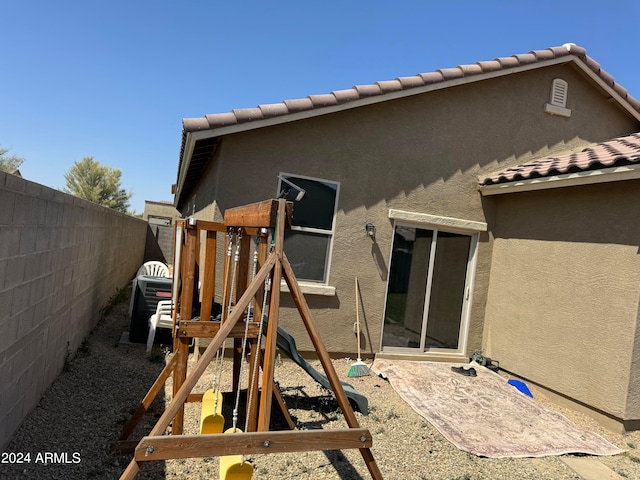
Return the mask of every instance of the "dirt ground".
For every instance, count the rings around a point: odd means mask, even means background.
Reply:
[[[131,456],[114,456],[109,452],[119,433],[164,366],[167,348],[157,344],[152,355],[147,357],[144,345],[120,343],[122,333],[128,330],[127,299],[123,298],[101,321],[74,358],[68,359],[65,370],[24,422],[3,454],[0,475],[1,479],[118,479],[131,460]],[[581,460],[579,455],[555,456],[533,459],[496,459],[480,458],[459,450],[406,404],[385,380],[374,375],[352,378],[345,376],[354,359],[335,359],[334,364],[338,374],[369,398],[370,414],[355,413],[362,427],[368,428],[373,437],[372,453],[385,479],[448,480],[539,479],[558,480],[582,478],[562,460]],[[328,451],[249,456],[255,479],[357,479],[370,477],[358,450]],[[330,392],[322,388],[294,363],[281,358],[275,368],[275,376],[298,429],[345,428],[344,418]],[[622,455],[592,458],[619,478],[640,479],[640,433],[616,434],[605,430],[590,418],[540,399],[547,406],[563,414],[580,426],[600,434],[625,451]],[[218,457],[146,462],[137,479],[219,479]],[[170,384],[155,402],[133,436],[139,438],[148,433],[161,414],[170,394]],[[197,434],[200,414],[198,404],[188,404],[185,410],[185,433]],[[194,390],[202,392],[211,385],[215,366],[211,366]],[[235,399],[227,395],[224,402],[226,418],[230,419]],[[231,362],[227,360],[221,369],[223,381],[229,382]],[[163,337],[167,345],[171,339]]]

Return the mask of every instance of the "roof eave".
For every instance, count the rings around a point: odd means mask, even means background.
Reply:
[[[628,165],[622,166],[557,175],[539,178],[514,181],[488,185],[480,185],[478,189],[483,196],[497,195],[501,194],[536,191],[567,187],[587,185],[627,180],[640,179],[640,165]]]
[[[184,147],[182,153],[182,157],[179,164],[180,168],[177,179],[176,186],[176,192],[174,196],[174,207],[179,210],[184,184],[187,172],[189,168],[195,144],[192,133],[183,131],[183,143]]]
[[[206,119],[202,118],[183,120],[183,149],[174,202],[176,208],[180,204],[186,175],[190,167],[194,147],[197,141],[293,122],[365,106],[426,93],[452,87],[560,64],[572,63],[594,81],[616,102],[635,119],[640,123],[640,111],[620,93],[627,93],[611,80],[611,84],[606,81],[609,77],[606,72],[594,71],[598,66],[587,57],[583,60],[579,51],[568,54],[517,66],[457,77],[429,84],[368,96],[331,105],[308,108],[300,111],[276,115],[270,117],[229,124],[206,129]]]
[[[180,161],[181,168],[178,174],[176,193],[174,199],[174,204],[177,208],[180,203],[184,182],[189,166],[195,143],[200,140],[223,136],[302,120],[374,104],[426,93],[456,86],[535,69],[574,61],[579,63],[579,59],[572,55],[564,56],[541,61],[531,64],[464,77],[457,78],[431,84],[359,99],[335,105],[315,108],[273,117],[207,129],[189,130],[183,129],[183,155]]]
[[[576,66],[582,70],[585,73],[602,88],[625,110],[633,116],[636,120],[640,122],[640,112],[629,101],[619,94],[617,90],[603,80],[603,78],[597,74],[582,61],[574,57]]]
[[[260,128],[292,122],[351,109],[421,94],[429,92],[513,74],[559,64],[572,62],[581,63],[580,59],[572,54],[564,56],[510,68],[461,77],[412,88],[356,99],[341,104],[312,108],[307,110],[279,115],[268,118],[254,120],[217,127],[185,132],[191,134],[197,139],[201,139],[232,134]],[[622,100],[618,94],[617,98]],[[603,86],[607,85],[602,82]]]

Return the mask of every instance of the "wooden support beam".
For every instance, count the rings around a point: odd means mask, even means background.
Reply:
[[[196,274],[198,234],[197,230],[192,228],[185,231],[184,262],[182,268],[182,289],[180,297],[179,314],[180,319],[191,320],[194,294],[197,277],[197,272]],[[174,337],[174,354],[177,358],[173,376],[173,397],[179,391],[186,378],[187,370],[189,344],[187,339]],[[172,435],[181,435],[183,431],[184,415],[184,409],[182,405],[175,413],[172,426]]]
[[[226,227],[223,223],[201,220],[191,219],[192,222],[195,221],[195,223],[190,223],[190,228],[194,228],[198,230],[203,230],[215,232],[226,232]]]
[[[187,320],[192,319],[192,312],[193,300],[196,283],[196,260],[197,243],[198,239],[197,234],[197,230],[190,229],[185,232],[184,262],[182,270],[182,288],[180,302],[180,319]]]
[[[282,266],[284,235],[284,227],[285,201],[281,199],[278,200],[277,227],[275,233],[275,247],[272,254],[276,254],[277,260],[273,269],[271,294],[271,298],[269,310],[269,317],[265,342],[265,346],[263,364],[262,389],[263,389],[259,404],[258,431],[268,431],[270,427],[271,406],[273,391],[274,368],[276,355],[277,331],[279,314],[280,298],[280,283],[282,276]]]
[[[276,262],[276,255],[272,254],[257,274],[254,280],[238,303],[237,308],[232,313],[208,346],[197,363],[194,367],[192,372],[177,393],[175,393],[171,402],[168,406],[165,411],[151,431],[151,436],[156,436],[162,434],[173,418],[178,410],[183,406],[189,394],[209,365],[214,358],[217,351],[228,336],[234,325],[238,322],[247,306],[255,293],[261,286],[265,278],[270,272]]]
[[[251,227],[263,227],[274,228],[276,224],[278,205],[281,200],[272,199],[260,202],[232,208],[226,210],[224,216],[224,224],[228,226]],[[282,200],[286,205],[286,218],[282,217],[285,221],[286,228],[290,228],[293,209],[293,202],[288,202]]]
[[[277,453],[358,448],[373,479],[383,480],[371,451],[372,439],[369,430],[360,427],[317,329],[308,306],[283,249],[285,228],[290,227],[292,207],[291,202],[278,199],[228,210],[225,216],[225,224],[208,225],[204,222],[189,221],[180,272],[183,276],[183,287],[179,306],[180,320],[174,342],[174,385],[173,398],[149,435],[141,440],[135,449],[134,457],[122,475],[121,480],[133,479],[139,471],[142,462],[180,458]],[[349,428],[340,430],[269,431],[272,397],[286,415],[290,429],[295,427],[280,392],[273,380],[280,299],[280,283],[283,276],[286,282]],[[251,374],[249,382],[255,398],[247,399],[248,432],[231,435],[182,435],[182,414],[185,402],[202,402],[202,394],[190,393],[227,337],[234,337],[236,368],[240,363],[241,339],[245,337],[242,319],[251,301],[269,294],[269,321],[263,353],[257,341],[259,322],[246,323],[250,332],[246,337],[251,343],[252,358],[263,356],[262,391],[257,401],[259,389]],[[223,322],[191,321],[191,300],[197,278],[195,270],[197,259],[199,233],[209,227],[215,232],[224,232],[227,226],[244,228],[242,252],[243,256],[236,286],[240,300],[231,299],[229,280],[226,274],[232,268],[229,259],[225,259],[225,276],[223,298],[224,307],[236,303],[231,313],[223,309]],[[258,246],[260,270],[250,284],[246,285],[249,266],[248,243],[244,244],[244,234],[259,234],[262,241],[267,237],[260,227],[275,228],[272,253],[266,258],[267,246],[265,241]],[[188,342],[191,337],[214,337],[189,375],[185,379]],[[269,292],[264,292],[264,281],[271,274],[271,288]],[[256,320],[262,318],[261,303],[255,307]],[[173,420],[172,436],[162,434]],[[213,264],[205,260],[204,270],[209,274]],[[234,386],[239,385],[239,377],[234,367]],[[131,442],[120,441],[121,448],[130,447]],[[209,275],[205,275],[205,284],[209,283]],[[213,296],[213,280],[210,287]],[[207,229],[207,240],[211,235]]]
[[[224,223],[208,221],[200,220],[195,220],[195,224],[190,227],[199,230],[204,231],[219,232],[224,233],[227,231],[227,227]],[[244,227],[245,232],[250,236],[258,235],[259,232],[259,228],[253,227]]]
[[[202,403],[203,395],[205,394],[201,393],[193,393],[189,394],[186,400],[186,403]]]
[[[316,327],[307,303],[297,282],[293,271],[285,254],[282,261],[285,280],[290,290],[293,299],[298,309],[315,350],[324,370],[336,398],[337,402],[343,413],[349,427],[359,427],[358,422],[349,402],[329,355]]]
[[[187,368],[189,349],[190,340],[186,338],[174,338],[174,352],[173,354],[176,358],[176,365],[174,369],[173,380],[173,396],[175,397],[177,392],[180,390],[187,376]],[[172,435],[180,435],[183,433],[184,421],[184,406],[181,406],[176,413],[173,419],[171,431]]]
[[[139,462],[180,458],[280,453],[300,452],[305,451],[362,448],[370,448],[372,444],[372,437],[368,429],[359,429],[323,430],[307,430],[241,433],[235,434],[216,434],[172,436],[144,437],[136,447],[134,459]],[[237,434],[237,439],[232,437]]]
[[[321,338],[313,320],[310,310],[298,283],[292,268],[284,252],[281,261],[284,277],[314,347],[316,353],[322,365],[333,391],[339,406],[342,411],[349,428],[359,428],[359,424],[336,372],[327,350]],[[360,452],[371,475],[374,480],[382,480],[383,478],[371,451],[367,446],[366,448],[360,448]]]
[[[206,233],[205,246],[204,268],[202,286],[202,295],[200,317],[203,321],[209,320],[211,316],[212,304],[215,292],[214,291],[215,286],[216,264],[217,232],[209,229]]]
[[[129,421],[124,427],[119,435],[118,440],[122,441],[128,439],[131,434],[150,406],[166,382],[166,381],[173,371],[178,358],[174,355],[166,365],[146,395]]]
[[[178,337],[197,338],[213,338],[218,332],[221,325],[221,321],[200,321],[196,320],[186,321],[183,320],[178,323],[178,328],[176,334]],[[230,332],[229,337],[234,338],[243,338],[245,333],[245,326],[244,322],[235,325]],[[259,329],[259,323],[255,322],[249,322],[248,329],[248,338],[256,337]]]
[[[296,426],[291,416],[287,406],[285,402],[280,389],[276,383],[274,382],[273,390],[274,396],[288,425],[291,430],[296,430]]]
[[[139,443],[140,440],[118,440],[115,444],[111,446],[110,452],[112,455],[119,456],[131,455],[135,453],[135,449]]]
[[[254,392],[247,401],[247,415],[248,419],[247,432],[255,432],[257,429],[258,411],[259,395],[260,397],[259,386],[260,378],[259,371],[262,361],[262,352],[261,347],[256,338],[251,340],[250,374],[249,372],[250,391]],[[268,229],[264,228],[258,234],[258,243],[257,247],[258,253],[258,266],[262,266],[267,259],[268,249]],[[267,293],[263,287],[257,291],[254,301],[254,320],[259,323],[263,315],[262,307],[264,298]]]

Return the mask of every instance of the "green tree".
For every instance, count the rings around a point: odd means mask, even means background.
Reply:
[[[124,191],[120,184],[121,170],[102,165],[91,157],[84,157],[81,161],[77,161],[64,175],[66,182],[65,192],[115,210],[126,213],[130,206],[129,201],[132,196],[131,192]]]
[[[24,161],[24,159],[15,155],[7,156],[9,149],[4,149],[0,147],[0,171],[2,171],[10,173],[14,173],[20,166]]]

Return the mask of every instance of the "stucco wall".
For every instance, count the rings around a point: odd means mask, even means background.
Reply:
[[[98,321],[100,309],[116,291],[128,282],[142,263],[147,225],[144,221],[131,217],[0,171],[0,451],[4,448],[24,418],[36,405],[63,368],[66,357],[73,354]]]
[[[278,172],[285,172],[340,182],[339,201],[329,284],[336,287],[336,296],[330,297],[308,295],[308,300],[327,346],[332,352],[354,352],[355,344],[352,327],[355,319],[354,276],[359,275],[368,351],[377,351],[379,346],[393,228],[388,216],[390,208],[483,222],[492,217],[491,204],[483,202],[477,190],[478,178],[504,167],[629,132],[637,128],[635,123],[610,103],[571,66],[552,67],[339,112],[328,115],[226,136],[200,183],[186,203],[191,211],[209,220],[227,208],[271,198],[276,194]],[[470,328],[469,349],[480,348],[491,257],[491,234],[482,234],[480,241]],[[552,78],[561,77],[569,82],[569,107],[573,112],[570,118],[552,116],[542,111],[548,100]],[[311,349],[310,344],[295,323],[295,315],[284,315],[285,328],[291,329],[302,349]],[[376,242],[366,237],[364,227],[368,221],[377,226]],[[282,305],[289,310],[293,303],[285,298]]]
[[[638,359],[638,310],[640,294],[640,229],[637,197],[640,181],[630,180],[616,183],[495,196],[496,216],[491,226],[495,238],[484,334],[487,353],[500,361],[500,366],[564,395],[621,419],[640,419],[639,397],[640,387],[634,367]]]
[[[142,218],[145,220],[148,220],[150,216],[164,217],[173,219],[180,218],[180,213],[174,208],[173,203],[167,202],[160,202],[145,200],[145,204]]]
[[[146,200],[142,218],[148,222],[150,217],[158,217],[171,220],[170,224],[166,225],[160,224],[152,220],[149,224],[145,252],[145,261],[154,260],[163,262],[169,264],[173,264],[174,246],[174,223],[175,219],[181,218],[180,213],[174,208],[173,203],[165,202],[158,202]]]

